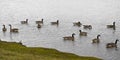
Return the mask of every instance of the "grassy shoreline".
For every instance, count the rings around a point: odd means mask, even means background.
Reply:
[[[19,44],[21,43],[12,42],[0,41],[0,59],[3,60],[101,60],[101,59],[94,57],[79,56],[78,56],[74,54],[62,52],[58,51],[54,49],[45,48],[37,47],[27,47],[23,45]]]

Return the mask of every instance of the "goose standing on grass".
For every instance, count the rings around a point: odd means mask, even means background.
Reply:
[[[92,43],[99,43],[100,41],[99,37],[101,36],[99,35],[98,34],[96,39],[95,37],[92,41]]]
[[[43,24],[43,19],[40,20],[42,21],[36,21],[36,24],[41,24],[39,23]]]
[[[67,36],[63,37],[65,41],[66,40],[74,40],[74,37],[75,33],[73,33],[72,36]]]
[[[92,29],[92,26],[90,25],[83,25],[83,28],[86,29]]]
[[[107,28],[113,28],[115,31],[115,22],[113,22],[113,25],[107,25]]]
[[[28,19],[25,20],[27,21],[21,21],[21,24],[28,24]]]
[[[116,39],[115,43],[108,43],[106,44],[106,48],[113,48],[113,47],[117,48],[117,42],[120,40]]]
[[[80,30],[79,29],[80,34],[78,35],[83,36],[87,36],[87,32],[83,32]]]
[[[77,21],[79,22],[74,22],[73,25],[76,26],[80,27],[82,25],[81,22]]]
[[[9,24],[10,28],[10,32],[16,32],[17,33],[19,29],[17,28],[12,28],[12,26],[13,25]]]
[[[37,28],[41,28],[41,25],[39,24],[37,24]]]
[[[2,31],[5,32],[7,31],[7,29],[3,23],[3,26]]]
[[[58,25],[59,24],[59,20],[55,21],[57,22],[51,22],[52,25]]]

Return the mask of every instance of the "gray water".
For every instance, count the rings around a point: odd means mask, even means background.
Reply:
[[[0,30],[1,28],[0,34],[0,38],[5,41],[14,42],[18,42],[22,40],[22,43],[27,46],[30,47],[41,47],[52,48],[56,49],[60,51],[72,53],[82,56],[92,56],[101,58],[105,60],[119,60],[120,58],[120,42],[118,42],[118,47],[116,50],[115,48],[111,49],[107,49],[105,45],[110,42],[114,42],[116,39],[120,39],[120,1],[118,0],[0,0]],[[86,30],[82,28],[84,27],[77,27],[73,26],[73,22],[77,22],[75,21],[79,21],[83,24],[91,24],[93,28],[92,30]],[[75,41],[64,41],[62,37],[67,36],[71,36],[72,33],[75,33]],[[41,29],[37,29],[36,26],[35,21],[42,19],[43,17],[44,21],[44,24],[43,24]],[[14,33],[10,34],[9,29],[9,24],[10,24],[14,25],[12,26],[19,29],[19,33]],[[97,35],[99,34],[101,35],[100,40],[102,41],[98,44],[92,44],[92,39],[96,38],[96,34]],[[107,29],[106,26],[108,24],[112,24],[113,21],[117,22],[116,23],[116,28],[115,32],[113,29]],[[84,37],[80,37],[79,35],[79,31],[80,29],[88,33],[88,36]],[[56,20],[59,19],[60,23],[58,27],[57,26],[53,26],[49,23]],[[29,24],[27,25],[23,25],[19,22],[25,20],[27,17],[29,20]],[[5,24],[7,29],[7,32],[3,33],[2,30],[2,25]]]

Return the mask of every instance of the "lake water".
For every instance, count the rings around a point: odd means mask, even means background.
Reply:
[[[0,0],[0,30],[1,28],[0,34],[0,38],[5,41],[8,41],[19,42],[21,39],[23,44],[29,47],[41,47],[52,48],[56,49],[60,51],[73,53],[82,56],[92,56],[101,58],[105,60],[119,60],[120,58],[120,42],[118,42],[118,47],[117,49],[113,48],[114,49],[108,49],[106,48],[106,44],[110,42],[114,42],[116,39],[120,39],[120,1],[118,0]],[[73,26],[73,22],[77,22],[75,21],[79,21],[83,24],[91,24],[93,28],[94,29],[88,30],[83,29],[83,25],[82,27],[77,27]],[[62,37],[67,36],[71,36],[72,33],[75,33],[75,41],[64,41]],[[43,24],[41,29],[37,29],[36,26],[35,21],[42,19],[43,17],[44,21],[44,24]],[[9,31],[9,25],[10,23],[13,27],[17,27],[19,29],[19,33],[12,33],[12,35]],[[98,34],[102,35],[100,37],[101,42],[98,44],[92,44],[92,39],[96,38],[96,34],[97,36]],[[106,28],[106,25],[111,24],[115,21],[116,23],[116,30]],[[79,31],[80,29],[88,33],[88,36],[84,37],[85,36],[81,37],[79,35]],[[55,21],[58,19],[60,22],[59,26],[54,26],[50,24],[50,22]],[[29,24],[27,25],[23,25],[19,22],[28,18],[29,20]],[[3,33],[2,30],[2,25],[5,24],[7,29],[7,32]]]

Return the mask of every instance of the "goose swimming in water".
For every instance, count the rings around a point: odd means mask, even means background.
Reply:
[[[3,26],[2,31],[5,32],[7,31],[7,29],[3,23]]]
[[[83,36],[87,36],[87,32],[83,32],[80,30],[79,29],[80,34],[78,35]]]
[[[52,25],[58,25],[59,24],[59,20],[55,21],[57,22],[51,22]]]
[[[86,29],[92,29],[92,26],[90,25],[83,25],[83,28]]]
[[[115,43],[108,43],[106,44],[106,48],[113,48],[113,47],[117,48],[117,42],[120,40],[116,39]]]
[[[95,37],[92,41],[92,43],[99,43],[100,41],[99,37],[101,36],[99,35],[98,34],[96,39]]]
[[[73,25],[76,26],[80,27],[82,25],[81,22],[77,21],[79,22],[74,22]]]
[[[13,25],[9,24],[10,28],[10,32],[16,32],[17,33],[19,29],[17,28],[12,28],[12,26]]]
[[[74,40],[74,37],[75,33],[73,33],[72,36],[67,36],[63,37],[65,41],[66,40]]]
[[[28,23],[28,19],[25,20],[27,21],[21,21],[21,24],[27,24]]]
[[[42,21],[36,21],[35,20],[36,24],[41,24],[39,23],[43,24],[43,19],[40,20]]]
[[[113,25],[107,25],[107,28],[113,28],[115,31],[115,22],[113,22]]]

